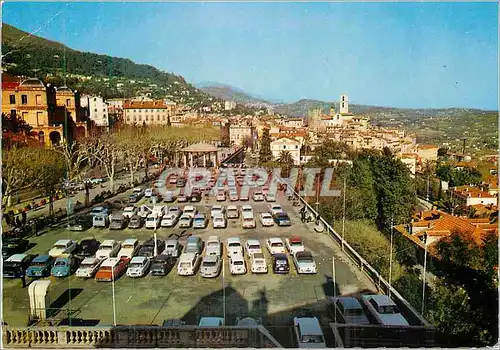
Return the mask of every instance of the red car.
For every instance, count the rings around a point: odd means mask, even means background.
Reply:
[[[130,259],[111,258],[107,258],[101,265],[95,276],[95,281],[110,281],[115,280],[119,277],[126,272],[127,266]]]

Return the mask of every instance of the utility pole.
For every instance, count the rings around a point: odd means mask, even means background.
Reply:
[[[423,271],[422,297],[422,303],[421,314],[423,317],[425,306],[425,293],[426,275],[426,271],[427,251],[427,234],[424,234],[424,262]]]

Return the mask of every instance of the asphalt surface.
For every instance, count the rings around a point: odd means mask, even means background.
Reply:
[[[130,278],[124,275],[115,282],[116,319],[118,324],[162,324],[164,320],[171,318],[182,319],[188,324],[197,324],[201,316],[226,316],[227,324],[235,324],[236,318],[249,316],[259,318],[284,347],[294,347],[292,323],[295,316],[312,315],[318,316],[324,327],[328,345],[333,345],[328,324],[331,320],[325,310],[328,296],[353,294],[376,289],[363,274],[353,267],[334,242],[327,235],[316,233],[313,229],[313,223],[301,223],[298,208],[292,206],[280,192],[277,197],[278,202],[291,217],[292,227],[262,227],[258,221],[256,229],[242,229],[240,219],[230,220],[227,229],[213,229],[210,221],[207,229],[189,229],[183,234],[184,229],[175,228],[161,228],[156,231],[158,238],[163,239],[179,234],[182,245],[191,232],[206,241],[209,236],[217,235],[223,243],[227,237],[238,236],[244,242],[249,238],[259,239],[267,258],[269,274],[254,275],[249,272],[245,275],[237,276],[230,275],[228,261],[224,260],[225,274],[212,279],[205,279],[198,274],[188,277],[178,276],[175,268],[165,277],[148,276],[141,278]],[[98,282],[92,279],[86,280],[71,276],[66,278],[49,278],[52,282],[49,294],[50,302],[57,301],[57,307],[74,311],[74,318],[82,320],[85,325],[113,325],[112,283]],[[271,259],[265,248],[265,240],[270,237],[280,237],[284,239],[292,234],[302,236],[305,247],[314,255],[319,272],[314,275],[298,275],[289,257],[291,272],[287,275],[272,274]],[[153,236],[154,231],[145,228],[114,231],[92,228],[83,232],[72,232],[63,227],[49,230],[45,235],[31,239],[33,253],[47,253],[53,243],[60,239],[80,240],[91,235],[101,241],[112,238],[120,241],[134,237],[143,242]],[[29,309],[28,288],[22,288],[21,281],[3,279],[3,314],[5,323],[15,326],[26,326]],[[248,201],[250,202],[222,202],[225,206],[232,204],[252,204],[255,214],[266,211],[269,203]],[[195,204],[199,212],[209,213],[212,205],[216,203],[211,196]],[[336,280],[335,293],[332,279],[332,256],[335,256],[335,274]],[[184,203],[171,205],[183,207]],[[130,191],[120,197],[125,198]]]

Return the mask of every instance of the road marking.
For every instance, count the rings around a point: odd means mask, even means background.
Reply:
[[[128,303],[132,297],[132,295],[130,295],[126,302],[127,305]]]

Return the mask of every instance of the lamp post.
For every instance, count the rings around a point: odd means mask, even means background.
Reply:
[[[390,254],[389,281],[389,291],[388,296],[391,297],[391,292],[392,274],[392,268],[393,250],[393,230],[394,224],[393,217],[391,217],[391,225],[390,244]]]
[[[115,281],[114,270],[114,266],[111,267],[112,277],[112,297],[113,315],[113,324],[116,328],[116,309],[115,290]]]
[[[426,272],[427,252],[427,233],[425,233],[424,236],[424,264],[423,268],[422,295],[422,302],[421,315],[423,316],[425,308],[425,292],[426,276]]]
[[[342,248],[342,252],[344,249],[344,244],[345,226],[346,207],[346,180],[344,177],[343,196],[343,209],[342,228],[342,240],[341,244]]]

